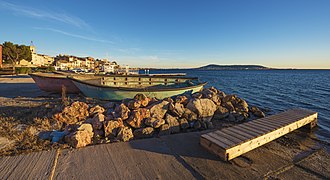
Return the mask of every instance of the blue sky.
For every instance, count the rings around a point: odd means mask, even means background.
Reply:
[[[316,68],[330,68],[330,0],[233,0],[229,1],[175,0],[129,0],[105,1],[51,0],[47,1],[41,0],[4,1],[0,0],[0,42],[9,41],[21,44],[30,44],[31,40],[37,48],[37,52],[54,56],[58,54],[69,54],[79,56],[91,56],[97,58],[109,58],[116,61],[120,64],[135,67],[195,67],[212,63],[221,64],[258,64],[273,67]]]

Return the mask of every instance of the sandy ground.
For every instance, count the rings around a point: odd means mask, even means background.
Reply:
[[[225,162],[208,152],[199,145],[199,137],[202,132],[185,133],[157,138],[138,140],[126,143],[118,143],[99,145],[74,150],[60,147],[54,147],[46,144],[47,148],[43,148],[44,143],[34,149],[23,149],[30,148],[29,144],[22,143],[18,146],[13,146],[14,142],[4,129],[6,121],[16,120],[13,127],[23,132],[24,126],[19,125],[33,123],[35,117],[43,118],[44,114],[50,114],[54,110],[54,106],[60,99],[59,95],[53,95],[40,91],[30,77],[22,75],[23,76],[0,76],[0,115],[2,126],[0,137],[0,151],[10,146],[22,148],[25,152],[48,150],[16,156],[2,156],[9,154],[3,153],[0,159],[0,179],[37,177],[44,178],[53,177],[59,179],[73,177],[77,179],[104,178],[124,179],[138,177],[152,179],[161,178],[190,179],[194,178],[199,179],[261,179],[268,178],[291,179],[330,179],[330,158],[327,145],[317,139],[312,131],[298,130],[241,156],[229,162]],[[33,169],[26,168],[30,162],[35,165]],[[15,155],[14,151],[8,155]],[[24,138],[14,134],[20,138]]]

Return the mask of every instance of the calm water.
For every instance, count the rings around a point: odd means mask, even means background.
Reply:
[[[240,97],[244,98],[249,103],[264,108],[270,109],[272,114],[292,108],[299,107],[317,111],[319,114],[318,122],[319,126],[315,134],[322,140],[330,143],[330,70],[241,70],[202,71],[190,70],[150,70],[150,73],[174,73],[183,72],[190,76],[195,76],[199,77],[201,81],[207,81],[209,86],[214,86],[222,90],[227,94],[236,94]]]

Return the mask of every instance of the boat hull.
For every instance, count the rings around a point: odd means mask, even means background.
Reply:
[[[177,88],[162,90],[156,91],[158,90],[144,90],[140,89],[132,90],[127,90],[119,88],[105,87],[96,86],[73,80],[73,82],[81,91],[85,96],[103,100],[111,100],[118,101],[129,98],[130,99],[134,98],[135,95],[140,93],[144,94],[149,97],[154,97],[159,99],[163,99],[165,98],[187,93],[190,94],[201,91],[202,90],[205,83],[190,87],[182,88]]]
[[[80,93],[80,91],[75,85],[72,81],[65,76],[63,76],[55,74],[53,76],[49,75],[37,74],[29,74],[33,79],[39,88],[40,89],[47,92],[57,93],[61,93],[62,91],[62,86],[65,86],[67,94],[68,93]]]

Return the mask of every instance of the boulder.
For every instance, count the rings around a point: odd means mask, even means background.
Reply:
[[[170,97],[166,97],[168,98],[164,98],[163,100],[169,102],[170,103],[174,103],[174,100]]]
[[[240,112],[235,112],[237,113],[233,113],[234,117],[235,117],[235,121],[237,122],[241,122],[245,120],[245,116]]]
[[[94,135],[92,126],[89,124],[82,124],[78,129],[77,127],[77,131],[71,133],[66,136],[65,137],[65,141],[73,147],[76,148],[84,147],[92,143],[92,139],[93,135]]]
[[[216,92],[213,91],[209,89],[204,89],[201,91],[202,97],[202,98],[206,98],[210,99],[217,94],[216,93]]]
[[[134,136],[132,132],[132,129],[128,127],[122,127],[118,129],[120,130],[119,131],[117,137],[118,140],[126,142],[133,138]]]
[[[177,119],[177,118],[174,117],[169,114],[166,114],[165,121],[169,126],[170,128],[170,133],[179,133],[180,131],[180,124]]]
[[[105,135],[104,130],[94,129],[94,138],[98,138],[99,139],[104,137]]]
[[[236,122],[236,118],[235,117],[231,112],[225,120],[231,122]]]
[[[144,128],[136,129],[133,133],[135,138],[145,138],[152,137],[154,132],[154,128],[150,127],[146,127]]]
[[[196,121],[198,119],[197,114],[190,110],[191,109],[186,108],[185,107],[184,112],[182,116],[182,118],[184,118],[188,120],[189,121]]]
[[[213,123],[208,121],[205,121],[205,122],[207,129],[213,129],[214,127]]]
[[[209,90],[215,92],[213,93],[218,94],[220,91],[214,87],[213,86],[209,88]]]
[[[93,129],[97,129],[98,130],[102,128],[103,127],[103,123],[105,119],[105,116],[102,114],[97,114],[92,118],[91,123],[93,127]]]
[[[65,137],[65,141],[71,146],[75,148],[79,148],[84,147],[92,143],[92,137],[94,136],[90,136],[89,132],[85,131],[77,131],[75,132],[70,134]]]
[[[92,125],[88,124],[85,123],[85,124],[80,125],[77,129],[77,131],[84,131],[88,132],[91,137],[93,137],[93,129]]]
[[[201,129],[202,126],[201,121],[195,121],[193,125],[193,127],[196,131],[197,130]]]
[[[115,113],[113,108],[109,108],[111,109],[107,109],[106,113],[107,117],[109,115],[113,117],[115,116]]]
[[[227,101],[223,103],[222,102],[222,106],[229,110],[231,112],[235,111],[235,108],[232,103],[233,102]]]
[[[218,95],[223,99],[226,95],[224,92],[220,91],[219,90]]]
[[[202,98],[203,95],[201,93],[197,92],[193,94],[192,93],[192,98],[198,99]]]
[[[96,114],[101,114],[106,110],[104,108],[98,105],[97,105],[93,107],[89,110],[89,112],[90,116],[94,116]]]
[[[161,118],[155,117],[149,117],[151,118],[147,118],[145,121],[145,125],[155,128],[159,128],[161,125],[165,124],[165,120]]]
[[[121,118],[122,120],[126,120],[129,116],[130,109],[129,111],[129,109],[125,104],[121,103],[120,105],[116,106],[114,113],[115,118]]]
[[[213,96],[210,98],[217,106],[220,106],[221,104],[221,100],[222,98],[218,95],[217,94]]]
[[[242,112],[246,112],[246,114],[249,110],[247,102],[245,100],[241,100],[237,103],[236,108],[236,110]]]
[[[201,125],[201,129],[200,127],[201,130],[205,130],[209,127],[207,127],[207,122],[209,121],[200,121]]]
[[[161,136],[166,135],[170,135],[171,133],[170,126],[167,124],[163,124],[159,129],[159,134],[157,135]]]
[[[153,97],[149,99],[149,103],[148,106],[151,106],[155,103],[159,102],[159,100],[157,98]]]
[[[117,121],[105,121],[104,124],[105,137],[112,138],[116,137],[118,132],[118,128],[121,127],[120,123]]]
[[[224,97],[222,101],[225,102],[232,102],[236,100],[237,96],[235,95],[228,95],[224,96]]]
[[[140,101],[141,103],[141,107],[145,107],[148,106],[149,102],[149,99],[146,95],[142,94],[136,94],[134,97],[134,99]]]
[[[185,130],[185,129],[189,128],[189,124],[187,119],[183,118],[182,118],[178,120],[180,125],[181,129]]]
[[[254,115],[260,118],[266,117],[265,116],[265,115],[258,107],[252,106],[250,109],[250,110],[253,114]]]
[[[109,102],[105,104],[102,106],[106,109],[114,109],[116,105],[116,103],[114,102]]]
[[[140,128],[142,123],[142,120],[146,118],[150,118],[150,110],[145,108],[139,108],[141,109],[133,110],[131,113],[130,117],[128,118],[126,122],[132,127],[135,128]]]
[[[141,101],[133,99],[134,100],[130,100],[128,103],[128,108],[132,110],[136,110],[136,109],[140,108],[141,104]]]
[[[219,106],[218,107],[215,113],[214,112],[214,116],[213,119],[220,120],[225,118],[228,117],[229,113],[228,109],[224,108],[226,107]]]
[[[212,118],[214,114],[214,113],[217,109],[217,107],[213,101],[209,99],[193,99],[187,104],[187,108],[194,112],[198,114],[198,117],[205,121],[210,121]]]
[[[71,106],[66,106],[63,110],[63,111],[54,115],[54,118],[59,121],[68,124],[74,124],[80,121],[81,121],[85,120],[87,116],[89,116],[88,110],[88,106],[86,103],[77,101],[77,102],[72,103]]]
[[[67,135],[76,131],[77,131],[77,129],[81,126],[77,124],[68,124],[65,128],[64,133],[65,131],[66,136]]]
[[[162,119],[163,119],[167,111],[168,111],[169,103],[168,101],[160,101],[158,102],[153,104],[149,107],[148,108],[150,109],[151,117],[156,117]]]
[[[180,117],[184,114],[185,110],[184,105],[179,103],[170,103],[169,106],[169,112],[173,114],[175,116]]]
[[[175,103],[179,103],[185,105],[183,106],[187,105],[188,101],[189,103],[189,98],[185,95],[179,95],[181,96],[177,96],[175,100]]]

